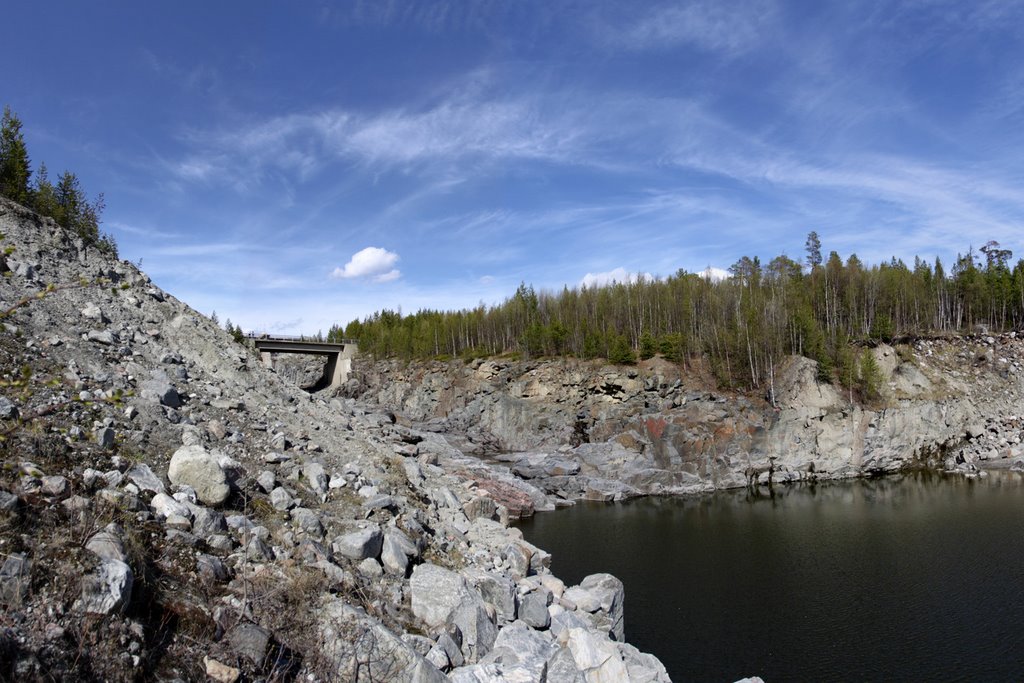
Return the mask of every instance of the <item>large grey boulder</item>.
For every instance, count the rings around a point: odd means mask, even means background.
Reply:
[[[398,636],[361,610],[346,604],[341,599],[332,599],[324,604],[319,611],[318,629],[320,636],[319,660],[327,669],[323,677],[327,680],[346,681],[362,680],[398,683],[448,683],[448,678],[434,665]]]
[[[103,560],[126,562],[126,555],[124,545],[120,537],[121,529],[114,523],[108,525],[102,530],[93,535],[87,542],[85,548]]]
[[[83,577],[80,599],[77,604],[79,611],[90,614],[109,615],[117,611],[124,611],[130,599],[133,582],[133,573],[126,561],[125,549],[120,537],[121,529],[113,522],[91,537],[86,544],[86,548],[100,559],[100,565],[91,573]]]
[[[319,496],[322,502],[326,499],[329,481],[324,468],[322,464],[315,462],[308,462],[303,469],[303,475],[307,481],[311,490]]]
[[[129,603],[133,584],[133,572],[126,563],[118,560],[102,560],[98,568],[83,578],[80,598],[76,605],[79,611],[89,614],[108,616],[117,611],[123,611]]]
[[[410,580],[411,603],[414,615],[424,621],[428,628],[435,629],[445,625],[456,626],[462,636],[461,650],[467,661],[475,661],[489,652],[494,644],[498,631],[481,596],[471,588],[464,577],[450,570],[430,564],[416,566]]]
[[[520,600],[518,610],[518,618],[530,627],[538,629],[546,629],[550,624],[550,615],[548,611],[548,606],[551,602],[552,594],[546,589],[542,588],[523,596]]]
[[[181,502],[162,492],[153,496],[150,502],[150,506],[155,513],[165,518],[169,518],[173,515],[184,517],[191,517],[190,510],[187,504]]]
[[[624,638],[624,588],[622,582],[611,574],[602,573],[588,576],[579,585],[567,589],[564,595],[582,611],[596,614],[607,627],[610,635],[621,643]]]
[[[9,555],[0,568],[0,604],[20,606],[21,602],[27,597],[30,583],[30,577],[31,563],[23,552]]]
[[[499,624],[516,620],[515,584],[511,579],[500,573],[478,569],[467,569],[463,573],[467,579],[476,589],[484,600],[495,608]]]
[[[271,640],[271,632],[259,626],[249,623],[240,623],[229,630],[225,635],[227,641],[234,652],[258,667],[263,666]]]
[[[585,629],[571,629],[563,636],[578,669],[582,671],[588,683],[599,683],[630,680],[628,669],[622,659],[615,642]]]
[[[308,508],[298,507],[290,512],[292,523],[308,535],[318,538],[323,537],[324,529],[322,523],[318,515],[312,510]]]
[[[354,561],[378,557],[381,552],[384,537],[379,528],[375,527],[370,527],[336,537],[332,544],[334,552]]]
[[[158,371],[153,373],[152,379],[142,382],[140,388],[140,396],[171,408],[178,408],[182,404],[180,396],[163,371]]]
[[[404,533],[397,529],[391,528],[385,532],[381,555],[381,561],[386,572],[404,576],[406,572],[411,558],[418,555],[418,550],[416,546]]]
[[[125,475],[142,491],[148,491],[156,493],[163,493],[165,490],[164,484],[156,475],[148,465],[143,463],[137,463]]]
[[[18,416],[19,412],[16,405],[6,397],[0,396],[0,419],[12,419]]]
[[[529,672],[529,680],[544,680],[548,662],[559,648],[548,633],[533,630],[519,621],[502,628],[487,659],[491,661],[499,662],[506,667],[513,664]]]
[[[172,457],[168,471],[168,477],[172,484],[189,486],[194,489],[200,501],[208,505],[219,505],[226,500],[230,492],[226,475],[215,456],[199,445],[190,445],[179,448]]]
[[[630,680],[636,683],[671,683],[671,680],[663,664],[653,655],[641,652],[635,647],[626,643],[619,643],[618,648],[629,673]]]
[[[450,623],[458,627],[462,637],[462,652],[465,658],[471,661],[477,660],[490,652],[498,635],[498,630],[487,611],[484,603],[477,595],[473,595],[462,601],[449,617]]]
[[[410,582],[412,608],[414,615],[422,620],[431,628],[438,627],[446,623],[453,612],[465,602],[481,599],[469,586],[462,576],[450,570],[433,564],[426,563],[417,566],[413,571]]]

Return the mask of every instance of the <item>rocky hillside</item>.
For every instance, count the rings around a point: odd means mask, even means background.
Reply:
[[[523,540],[507,518],[548,503],[548,495],[521,478],[460,453],[441,435],[396,424],[393,413],[303,392],[260,364],[254,354],[126,263],[110,260],[19,205],[0,200],[0,230],[6,252],[1,262],[0,401],[0,679],[23,681],[63,680],[544,681],[666,681],[662,664],[626,643],[621,582],[602,573],[569,587],[549,572],[549,554]],[[650,393],[630,377],[626,391]]]
[[[758,484],[870,476],[917,467],[935,467],[975,474],[986,467],[1022,466],[1021,400],[1024,396],[1024,340],[1014,334],[922,340],[895,348],[884,344],[872,350],[882,376],[881,398],[866,404],[828,384],[818,383],[816,363],[803,357],[789,357],[776,372],[773,385],[754,395],[716,390],[699,366],[681,367],[656,358],[631,369],[580,361],[408,363],[389,361],[361,365],[347,388],[348,394],[396,412],[418,428],[443,433],[460,448],[507,464],[512,474],[545,490],[548,508],[582,498],[607,500],[647,494],[685,494]]]

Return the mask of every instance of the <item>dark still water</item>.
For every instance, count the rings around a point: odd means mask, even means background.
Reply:
[[[740,491],[687,499],[643,499],[623,504],[585,504],[533,517],[520,525],[528,540],[553,553],[553,572],[574,584],[588,574],[607,570],[625,582],[626,640],[662,659],[674,681],[728,681],[759,674],[769,683],[785,681],[961,681],[1024,680],[1024,479],[1008,471],[977,480],[922,474],[868,481],[775,489],[775,497]]]

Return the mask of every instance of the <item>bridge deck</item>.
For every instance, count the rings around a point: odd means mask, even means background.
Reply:
[[[252,339],[256,349],[261,352],[294,353],[302,353],[314,355],[327,355],[340,354],[348,347],[356,346],[355,341],[345,340],[339,343],[323,342],[298,338],[273,338],[264,337]]]

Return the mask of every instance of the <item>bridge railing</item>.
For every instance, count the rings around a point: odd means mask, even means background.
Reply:
[[[291,341],[317,343],[328,343],[350,345],[357,345],[359,340],[353,339],[342,339],[329,342],[325,339],[318,338],[316,335],[289,335],[251,332],[246,336],[251,339],[273,341]]]

